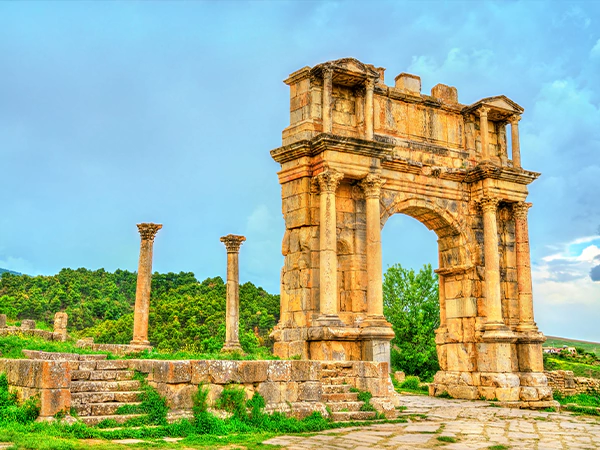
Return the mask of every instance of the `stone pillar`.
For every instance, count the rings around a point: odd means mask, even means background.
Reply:
[[[153,246],[155,235],[162,228],[162,224],[146,223],[137,224],[141,239],[140,252],[136,291],[136,297],[134,313],[134,323],[133,338],[130,344],[148,346],[148,325],[151,285],[152,268]]]
[[[64,312],[57,312],[54,317],[54,322],[53,326],[54,330],[54,334],[62,341],[66,340],[67,336],[67,332],[68,314]]]
[[[365,121],[365,140],[373,140],[374,134],[374,103],[373,99],[374,93],[374,80],[371,78],[366,79],[365,109],[364,113]]]
[[[332,76],[333,74],[331,69],[325,69],[323,72],[323,85],[322,108],[322,113],[323,133],[332,133],[332,106],[331,102],[332,98]]]
[[[246,239],[244,236],[234,235],[231,234],[220,238],[226,247],[227,253],[227,284],[226,317],[226,337],[222,352],[243,352],[239,340],[239,248]]]
[[[340,172],[332,169],[328,169],[315,177],[319,186],[320,192],[320,265],[319,269],[320,281],[320,316],[318,320],[321,325],[328,325],[341,326],[342,324],[338,316],[338,294],[337,271],[337,241],[336,218],[336,190],[344,175]]]
[[[483,212],[484,238],[485,278],[485,291],[486,315],[485,334],[491,334],[488,332],[503,331],[507,330],[502,314],[501,291],[499,265],[499,256],[498,237],[496,213],[499,199],[491,197],[484,197],[481,201],[481,205]]]
[[[0,328],[6,328],[7,316],[6,314],[0,314]]]
[[[513,203],[513,212],[515,223],[516,259],[518,290],[519,318],[519,324],[516,331],[529,332],[538,330],[534,320],[530,258],[530,251],[528,231],[528,224],[527,213],[532,204],[524,202]]]
[[[488,122],[487,115],[490,109],[490,108],[485,106],[481,106],[478,111],[480,116],[480,134],[482,161],[486,161],[491,159],[489,151],[489,139]]]
[[[380,176],[370,173],[359,183],[364,191],[366,199],[366,256],[367,278],[367,321],[384,321],[383,311],[382,270],[381,233],[380,198],[381,188],[385,181]]]
[[[517,168],[521,168],[521,162],[520,147],[519,136],[518,123],[521,119],[521,117],[517,115],[512,115],[509,120],[511,125],[512,155],[513,167]]]

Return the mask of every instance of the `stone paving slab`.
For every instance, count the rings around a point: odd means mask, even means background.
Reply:
[[[495,407],[492,403],[480,401],[448,400],[423,396],[401,396],[401,404],[409,408],[403,413],[410,420],[406,423],[382,424],[324,431],[313,436],[280,436],[263,442],[263,444],[278,445],[286,449],[309,450],[313,449],[394,450],[413,449],[472,450],[485,449],[497,445],[503,445],[512,450],[600,450],[600,418],[577,416],[567,413],[556,413]],[[456,442],[439,441],[440,436],[452,437]],[[425,414],[425,419],[408,415],[408,410],[412,414]]]

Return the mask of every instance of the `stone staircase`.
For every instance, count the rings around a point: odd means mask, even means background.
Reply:
[[[357,421],[372,420],[377,417],[376,411],[361,411],[361,407],[366,403],[363,401],[358,401],[358,392],[352,392],[352,386],[347,383],[347,377],[343,376],[338,371],[325,369],[321,372],[323,385],[322,400],[331,412],[331,419],[334,421]]]
[[[141,381],[133,380],[134,372],[128,368],[128,361],[118,360],[93,359],[87,360],[73,361],[71,375],[71,404],[76,411],[81,421],[89,425],[96,425],[105,420],[112,420],[120,424],[130,419],[141,417],[141,414],[117,414],[117,410],[122,406],[139,404]]]

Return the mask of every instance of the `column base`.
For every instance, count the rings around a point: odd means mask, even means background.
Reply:
[[[391,328],[392,326],[386,319],[383,315],[368,315],[360,324],[360,328],[368,328],[372,327],[383,328]]]
[[[244,353],[242,348],[239,342],[226,342],[221,350],[221,353],[236,353],[234,352],[240,353]]]
[[[316,320],[317,327],[318,326],[327,326],[340,327],[344,327],[345,325],[341,320],[337,314],[326,314],[319,316]]]
[[[484,332],[482,338],[484,342],[516,342],[517,337],[503,322],[495,323],[486,323],[484,327]]]
[[[136,346],[150,346],[150,342],[148,340],[144,340],[135,339],[131,340],[129,345]]]

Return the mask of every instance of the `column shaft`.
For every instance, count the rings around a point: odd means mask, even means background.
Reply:
[[[338,310],[337,256],[336,204],[336,189],[344,175],[334,170],[327,170],[316,177],[320,187],[320,282],[320,321],[339,325]]]
[[[380,191],[381,193],[381,186],[386,182],[377,175],[373,174],[369,174],[359,183],[365,192],[366,202],[366,256],[367,278],[367,313],[370,319],[383,319],[382,261],[381,244]]]
[[[372,140],[374,136],[374,102],[373,98],[374,92],[374,79],[367,79],[366,85],[365,104],[365,109],[364,113],[365,121],[365,139]]]
[[[516,256],[518,291],[519,315],[519,320],[518,331],[537,331],[537,327],[534,321],[530,259],[530,251],[528,231],[528,224],[527,213],[532,203],[519,202],[513,205],[513,210],[515,221]]]
[[[332,133],[332,106],[331,102],[332,96],[332,70],[324,70],[323,75],[323,84],[322,107],[322,111],[323,133]]]
[[[518,123],[521,117],[517,116],[512,116],[510,120],[511,126],[512,155],[513,167],[517,168],[521,168],[521,160],[520,149],[519,134]]]
[[[225,244],[227,251],[227,280],[226,303],[226,333],[225,342],[222,351],[237,351],[241,352],[242,350],[239,340],[239,250],[242,242],[246,240],[244,236],[232,235],[226,235],[219,240]]]
[[[480,120],[480,136],[481,146],[482,160],[485,161],[490,159],[489,146],[489,139],[488,122],[487,115],[489,111],[488,107],[483,106],[479,108]]]
[[[137,225],[139,231],[141,236],[141,240],[136,289],[136,298],[134,310],[134,324],[132,345],[149,345],[148,336],[148,324],[151,287],[153,244],[156,233],[163,225],[150,223],[143,223]]]
[[[498,239],[498,235],[496,217],[496,211],[499,199],[487,197],[481,201],[483,211],[484,239],[485,275],[485,290],[487,317],[485,330],[491,330],[506,329],[502,314],[501,294],[499,266]]]

